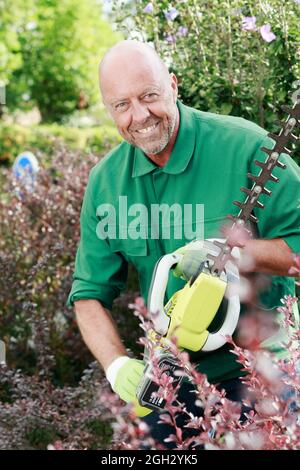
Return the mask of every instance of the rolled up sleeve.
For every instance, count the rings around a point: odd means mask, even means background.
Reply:
[[[300,168],[292,158],[288,155],[283,153],[278,160],[286,165],[286,169],[281,169],[277,166],[272,173],[280,179],[278,183],[270,181],[266,183],[266,188],[272,191],[272,196],[262,195],[259,200],[265,205],[265,209],[255,209],[254,212],[258,219],[258,225],[259,237],[268,239],[281,238],[287,243],[293,252],[300,253],[300,210],[299,206],[300,198]],[[255,155],[251,165],[251,173],[256,175],[259,174],[258,166],[254,164],[254,160],[265,161],[268,155],[260,150],[261,145],[273,149],[274,143],[271,139],[267,137],[263,141]]]
[[[80,223],[81,237],[76,256],[72,287],[67,300],[67,305],[72,306],[75,301],[83,299],[98,299],[104,307],[110,309],[115,298],[118,297],[122,289],[126,286],[128,267],[127,263],[120,253],[112,252],[109,244],[106,239],[100,239],[97,235],[96,230],[99,219],[96,213],[96,208],[92,200],[90,193],[90,181],[84,195],[80,218]]]

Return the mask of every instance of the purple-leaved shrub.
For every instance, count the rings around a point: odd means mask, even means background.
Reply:
[[[117,396],[111,392],[100,368],[92,359],[80,337],[72,309],[66,308],[66,300],[72,281],[71,275],[79,236],[79,213],[90,167],[98,160],[93,156],[84,156],[60,150],[55,153],[50,164],[42,165],[34,191],[27,193],[12,181],[9,170],[2,170],[3,189],[0,199],[0,335],[7,345],[7,366],[0,366],[0,449],[99,449],[103,448],[126,449],[138,449],[142,447],[164,449],[166,442],[155,442],[149,435],[146,424],[135,416],[130,405],[125,406]],[[203,417],[196,417],[186,411],[185,404],[178,401],[171,378],[160,372],[156,366],[155,351],[161,340],[144,335],[140,339],[140,347],[147,346],[154,364],[153,379],[163,386],[163,396],[166,400],[166,412],[161,414],[161,422],[173,424],[174,431],[167,441],[173,441],[178,449],[192,448],[200,445],[208,449],[300,449],[300,403],[298,398],[300,383],[299,332],[295,331],[284,347],[290,351],[290,360],[280,360],[273,354],[261,348],[260,343],[273,331],[274,325],[259,312],[250,312],[241,320],[238,341],[228,338],[237,359],[248,374],[243,379],[250,394],[244,401],[247,406],[255,404],[244,422],[240,423],[241,404],[229,401],[224,393],[208,382],[206,376],[196,371],[187,353],[178,350],[175,342],[169,342],[168,347],[184,370],[187,377],[196,387],[198,404],[204,409]],[[133,321],[126,312],[126,325],[122,326],[124,316],[123,309],[135,298],[136,285],[133,281],[130,287],[131,291],[117,301],[116,320],[126,333],[126,340],[133,344],[139,330],[129,332],[136,328],[139,319],[143,331],[147,332],[152,326],[142,300],[137,298],[132,306],[136,317]],[[285,297],[281,309],[283,329],[290,330],[292,323],[292,307],[297,298]],[[189,426],[198,432],[195,437],[184,439],[182,431],[176,424],[175,416],[178,412],[187,414]],[[300,274],[300,258],[296,257],[291,274]],[[252,298],[255,287],[248,282],[248,298]],[[133,322],[134,328],[127,327]]]
[[[227,400],[225,390],[220,391],[213,385],[208,382],[206,376],[196,371],[195,365],[191,363],[187,353],[179,351],[174,341],[170,342],[168,348],[177,359],[178,363],[185,371],[185,376],[195,385],[198,404],[204,409],[203,416],[197,417],[186,411],[185,404],[177,400],[177,388],[172,386],[173,379],[160,371],[155,360],[155,349],[161,345],[159,338],[147,337],[140,338],[141,343],[147,347],[154,367],[153,380],[162,387],[163,392],[162,397],[166,400],[165,413],[161,413],[160,422],[173,425],[174,431],[165,442],[174,441],[178,450],[198,448],[200,444],[204,449],[249,450],[300,450],[300,359],[299,348],[300,332],[296,329],[292,334],[289,327],[294,325],[292,318],[292,308],[297,299],[288,296],[281,300],[283,304],[279,310],[283,314],[282,327],[288,331],[289,341],[283,345],[289,350],[290,355],[289,359],[281,360],[273,353],[261,347],[260,343],[264,335],[273,331],[274,324],[268,323],[260,313],[246,315],[242,321],[239,333],[242,342],[247,338],[247,348],[239,346],[230,338],[227,339],[232,346],[232,351],[247,373],[242,379],[248,390],[248,396],[243,400],[243,404],[251,409],[246,415],[246,421],[240,422],[242,404]],[[113,449],[140,449],[145,446],[150,449],[165,449],[164,442],[155,442],[149,435],[147,425],[134,415],[130,405],[123,406],[116,396],[108,391],[100,397],[103,405],[115,415]],[[142,299],[138,298],[132,306],[141,322],[143,330],[149,331],[153,326],[148,318]],[[187,427],[194,428],[198,432],[196,436],[183,439],[182,430],[176,424],[177,413],[185,413],[188,417]],[[259,331],[261,335],[257,341],[257,335]],[[299,257],[294,264],[299,263]]]
[[[47,444],[61,440],[69,448],[102,447],[110,440],[111,429],[108,423],[104,425],[99,418],[102,413],[100,402],[97,402],[97,395],[104,386],[101,371],[94,362],[88,369],[92,357],[83,345],[71,308],[66,307],[67,296],[71,286],[75,255],[79,237],[79,214],[90,168],[99,160],[94,155],[86,156],[60,149],[55,152],[51,162],[41,163],[41,169],[33,192],[27,192],[13,180],[9,169],[1,169],[1,180],[3,184],[0,199],[0,338],[5,341],[7,350],[7,366],[1,366],[0,377],[0,449],[46,448]]]

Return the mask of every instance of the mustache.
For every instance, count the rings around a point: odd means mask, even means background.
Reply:
[[[129,128],[129,131],[133,132],[141,130],[145,128],[150,127],[154,125],[159,123],[161,121],[159,120],[150,120],[148,121],[144,121],[146,122],[142,124],[137,127],[136,126],[132,127]]]

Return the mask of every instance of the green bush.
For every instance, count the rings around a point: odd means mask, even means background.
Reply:
[[[253,0],[212,0],[208,1],[181,0],[171,3],[166,0],[143,0],[139,2],[113,2],[118,27],[131,39],[137,30],[144,41],[153,43],[157,51],[178,77],[180,95],[184,103],[205,111],[236,115],[256,122],[267,129],[272,130],[281,104],[289,103],[288,92],[292,90],[292,83],[300,77],[300,31],[299,27],[300,5],[292,0],[269,0],[265,2]],[[268,42],[264,39],[260,27],[269,24],[276,38]],[[256,22],[252,25],[248,23],[247,30],[243,24],[245,17],[256,17]]]
[[[49,156],[53,153],[54,146],[61,145],[73,150],[77,150],[88,153],[102,154],[109,150],[120,141],[120,137],[116,129],[110,126],[106,126],[87,128],[78,128],[61,126],[57,124],[41,125],[29,127],[24,127],[14,124],[0,124],[0,164],[10,165],[21,151],[28,150],[35,152],[38,151]]]
[[[16,1],[2,0],[0,4],[0,15],[1,19],[0,34],[0,80],[6,87],[6,110],[23,109],[29,109],[33,106],[38,106],[44,122],[60,122],[64,116],[72,114],[76,109],[83,109],[98,101],[98,90],[97,65],[104,51],[118,40],[118,34],[114,33],[110,25],[102,16],[102,7],[100,2],[96,0],[87,0],[78,2],[77,0],[36,0]],[[2,111],[0,103],[0,117]]]

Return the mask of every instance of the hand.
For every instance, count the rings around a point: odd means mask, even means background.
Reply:
[[[201,268],[201,263],[207,262],[208,266],[212,264],[212,260],[208,259],[208,254],[217,255],[220,249],[212,243],[215,240],[222,242],[226,239],[212,239],[200,240],[194,240],[186,245],[176,250],[175,253],[179,253],[183,255],[182,258],[176,266],[173,272],[175,277],[179,277],[188,282],[193,275],[199,274],[199,268]],[[232,258],[235,265],[239,266],[241,259],[241,250],[236,246],[234,246],[231,252]],[[232,267],[233,263],[229,261],[230,265],[226,267],[234,271],[237,271]]]
[[[144,374],[145,365],[143,361],[129,358],[125,356],[121,356],[114,361],[113,362],[106,371],[107,377],[113,389],[120,397],[123,400],[127,403],[134,403],[134,411],[137,416],[143,417],[151,413],[151,409],[141,406],[138,402],[136,395],[137,388]]]
[[[212,248],[215,249],[217,248],[207,240],[195,240],[182,247],[181,247],[174,252],[179,253],[183,255],[182,258],[176,266],[173,272],[175,277],[179,277],[186,281],[188,281],[193,275],[197,274],[202,263],[206,261],[208,253],[211,253]]]

